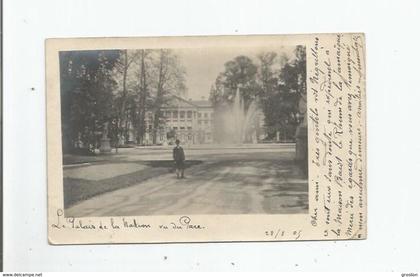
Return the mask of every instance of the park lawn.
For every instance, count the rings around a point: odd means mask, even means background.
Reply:
[[[139,165],[139,170],[126,174],[119,175],[101,180],[63,177],[63,182],[64,208],[68,208],[75,204],[101,194],[139,184],[151,178],[165,174],[170,174],[174,172],[173,161],[167,160],[156,160],[154,161],[138,161],[134,163]],[[196,160],[190,160],[185,163],[186,168],[203,162]],[[81,169],[86,168],[83,166],[77,167]],[[124,164],[129,162],[120,162]],[[69,170],[75,170],[73,167]],[[99,162],[98,164],[105,164]]]

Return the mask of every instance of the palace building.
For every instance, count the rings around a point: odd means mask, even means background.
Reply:
[[[165,124],[160,124],[160,128],[157,131],[156,143],[164,145],[173,144],[176,139],[180,140],[182,144],[199,144],[212,143],[213,141],[214,126],[213,115],[214,110],[210,101],[204,100],[187,100],[178,96],[173,96],[172,101],[166,106],[162,108],[162,120]],[[148,112],[146,116],[146,125],[145,144],[149,145],[153,143],[153,112]]]

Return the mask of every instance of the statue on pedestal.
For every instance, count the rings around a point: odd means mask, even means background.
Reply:
[[[100,152],[103,153],[107,153],[111,152],[110,140],[108,137],[108,131],[109,133],[108,127],[109,123],[107,122],[104,123],[104,124],[102,136],[100,143],[101,143],[100,148]]]

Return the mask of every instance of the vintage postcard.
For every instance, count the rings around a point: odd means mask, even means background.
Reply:
[[[48,237],[51,244],[125,243],[236,241],[324,240],[365,239],[367,234],[366,161],[365,38],[361,33],[329,34],[187,37],[47,39],[46,47],[48,170]]]

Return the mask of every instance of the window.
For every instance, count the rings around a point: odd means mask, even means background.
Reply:
[[[187,118],[190,119],[192,118],[192,111],[187,111]]]
[[[186,128],[184,127],[180,127],[181,130],[184,130]]]
[[[185,118],[185,111],[181,111],[180,113],[180,117],[181,119]]]
[[[178,118],[178,111],[174,111],[173,114],[173,118]]]
[[[197,115],[199,119],[200,117],[201,119],[201,113],[199,111]]]
[[[192,130],[192,127],[187,127],[188,130]]]
[[[177,127],[173,127],[173,131],[174,129],[175,131],[179,128]]]
[[[204,118],[207,118],[208,116],[208,114],[206,113],[204,113]]]

